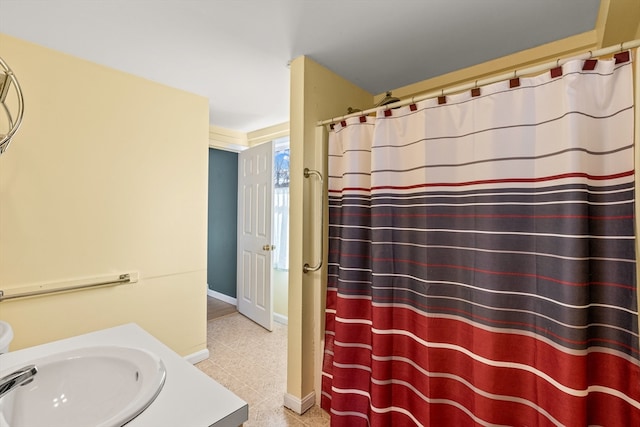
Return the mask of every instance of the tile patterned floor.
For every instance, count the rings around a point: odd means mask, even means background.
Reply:
[[[278,427],[296,426],[326,427],[330,424],[328,415],[316,405],[303,415],[299,415],[283,406],[283,398],[286,388],[287,326],[274,322],[274,332],[269,332],[238,313],[236,313],[208,321],[208,347],[211,357],[195,365],[201,370],[244,400],[249,404],[249,418],[244,427]]]

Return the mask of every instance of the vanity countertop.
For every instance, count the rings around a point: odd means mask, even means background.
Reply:
[[[173,427],[177,426],[194,427],[237,427],[248,420],[248,404],[189,363],[172,350],[136,324],[130,323],[119,326],[7,353],[0,356],[0,369],[51,354],[83,347],[111,345],[144,349],[156,354],[160,357],[165,365],[167,373],[165,383],[160,393],[147,409],[127,424],[127,427]]]

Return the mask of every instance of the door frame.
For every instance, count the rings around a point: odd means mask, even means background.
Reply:
[[[280,124],[249,133],[241,132],[215,126],[209,126],[209,141],[208,148],[238,153],[238,154],[252,147],[266,142],[273,141],[274,145],[274,150],[278,145],[278,141],[285,138],[290,139],[290,131],[289,122],[285,122]],[[237,306],[238,304],[237,299],[208,289],[207,285],[207,296],[212,296]],[[286,324],[288,319],[282,316],[274,315],[274,320],[279,323]],[[289,292],[287,289],[287,298]]]

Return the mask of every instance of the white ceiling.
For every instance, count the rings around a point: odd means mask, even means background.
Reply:
[[[593,29],[599,8],[598,0],[0,0],[0,32],[207,97],[210,101],[210,124],[247,133],[289,120],[289,61],[301,55],[306,55],[373,94],[377,94],[448,72]]]

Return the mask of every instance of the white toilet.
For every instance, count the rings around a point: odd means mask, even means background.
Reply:
[[[13,338],[13,331],[9,323],[0,320],[0,354],[9,352],[9,346]]]

